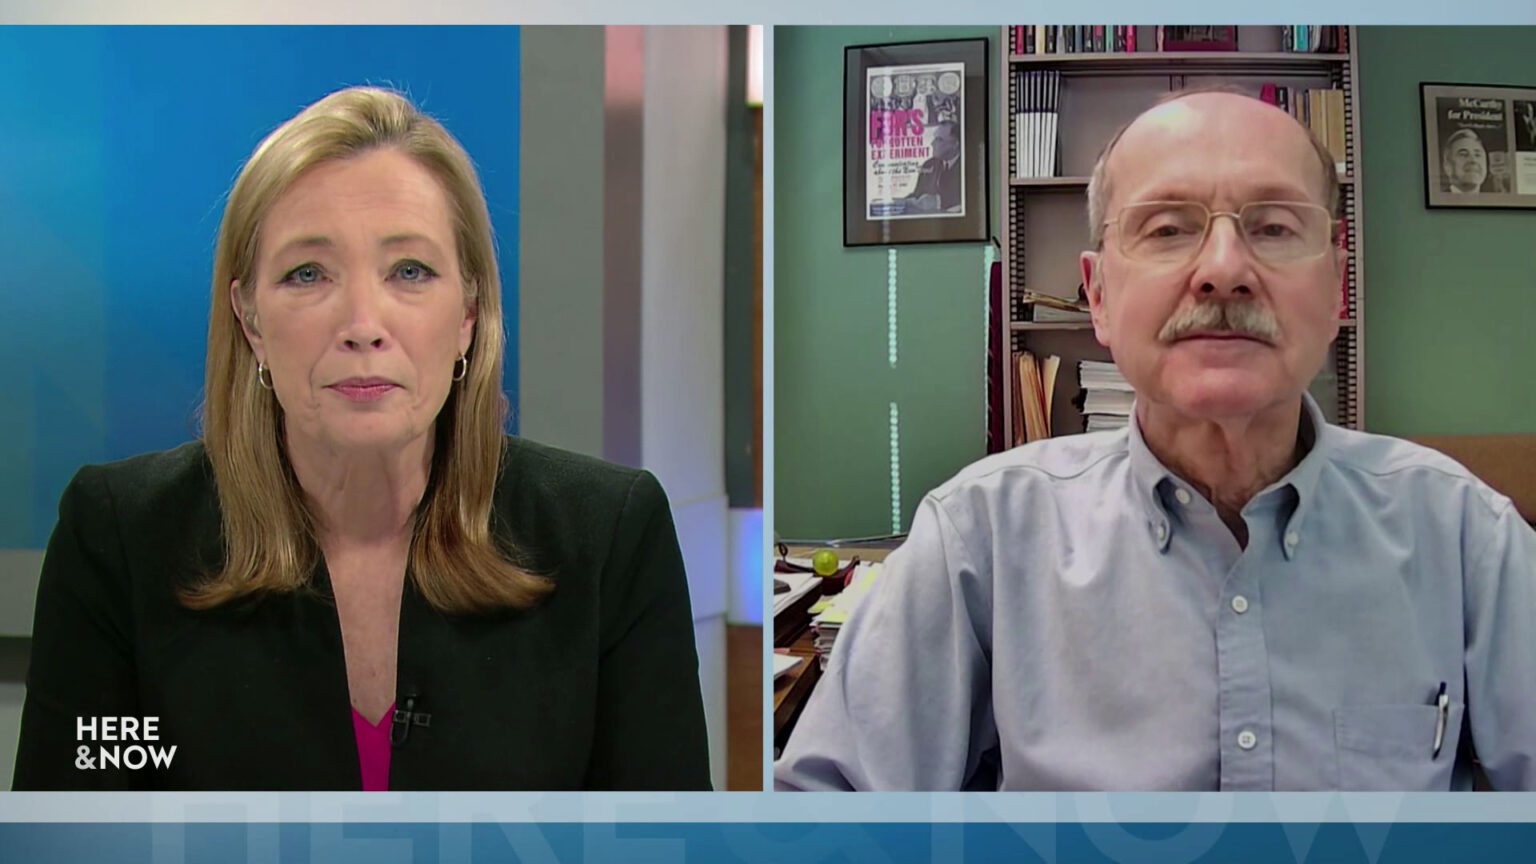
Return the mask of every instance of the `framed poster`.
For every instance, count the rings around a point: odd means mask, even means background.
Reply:
[[[1425,201],[1428,208],[1536,208],[1536,87],[1436,83],[1420,83],[1425,167]]]
[[[845,48],[844,126],[843,130],[844,246],[854,246],[949,242],[986,242],[990,237],[990,160],[989,155],[988,40],[970,39],[854,46]]]

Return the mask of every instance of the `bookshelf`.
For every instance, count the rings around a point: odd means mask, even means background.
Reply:
[[[1040,322],[1025,320],[1024,290],[1073,296],[1080,281],[1077,253],[1087,247],[1086,190],[1095,160],[1114,132],[1168,91],[1220,83],[1236,85],[1257,95],[1265,82],[1296,89],[1335,89],[1343,92],[1345,161],[1340,177],[1340,214],[1347,220],[1347,307],[1340,331],[1321,374],[1310,389],[1330,421],[1351,428],[1363,428],[1364,323],[1363,208],[1355,27],[1346,27],[1348,51],[1327,54],[1281,51],[1282,27],[1238,26],[1238,51],[1154,51],[1156,27],[1140,26],[1135,34],[1139,50],[1133,53],[1022,54],[999,51],[1004,86],[1000,90],[1006,158],[998,185],[1004,212],[1001,229],[1003,305],[996,320],[1003,352],[1000,375],[991,367],[989,405],[1002,410],[1003,449],[1024,442],[1023,429],[1015,430],[1013,357],[1024,349],[1041,358],[1054,354],[1062,358],[1050,412],[1053,435],[1083,432],[1085,419],[1075,404],[1081,395],[1077,367],[1080,360],[1110,360],[1108,349],[1098,344],[1088,321]],[[1011,117],[1018,84],[1015,71],[1053,69],[1062,79],[1057,107],[1058,177],[1013,177],[1019,150]],[[1011,27],[1004,26],[1001,45],[1012,46]]]

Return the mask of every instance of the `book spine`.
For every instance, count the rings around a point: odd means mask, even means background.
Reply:
[[[1325,98],[1322,90],[1310,90],[1308,95],[1312,121],[1311,128],[1318,141],[1322,142],[1326,148],[1329,144],[1330,138],[1327,123],[1327,113],[1324,102]]]
[[[1020,107],[1021,129],[1020,141],[1021,163],[1021,177],[1034,177],[1034,137],[1032,104],[1035,70],[1024,70],[1022,74],[1021,87],[1022,99]]]
[[[1348,155],[1348,132],[1345,120],[1345,92],[1341,90],[1331,90],[1330,95],[1331,127],[1333,131],[1335,148],[1334,152],[1336,161],[1340,167],[1340,174],[1349,174]]]
[[[1043,115],[1044,101],[1044,70],[1034,70],[1033,101],[1030,115],[1033,128],[1033,139],[1032,148],[1033,158],[1032,177],[1038,177],[1042,176],[1043,151],[1042,140],[1044,129]]]
[[[1349,273],[1350,269],[1347,260],[1341,276],[1341,302],[1338,318],[1344,319],[1349,317]],[[1351,258],[1353,253],[1350,238],[1350,224],[1347,216],[1340,219],[1341,229],[1340,243],[1346,254],[1346,259]]]
[[[1045,155],[1044,176],[1051,177],[1057,176],[1058,154],[1058,136],[1060,77],[1060,70],[1050,70],[1047,74],[1047,95],[1044,116],[1046,134],[1045,139]]]
[[[1011,76],[1011,100],[1010,105],[1013,146],[1011,173],[1013,177],[1023,177],[1023,150],[1021,102],[1022,98],[1022,77],[1023,73],[1019,70],[1013,70]]]

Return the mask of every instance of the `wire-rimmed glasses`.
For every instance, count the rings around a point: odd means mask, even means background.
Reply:
[[[1333,217],[1327,207],[1296,201],[1256,201],[1245,204],[1237,211],[1213,211],[1198,201],[1147,201],[1125,205],[1114,219],[1106,220],[1105,226],[1116,226],[1116,247],[1126,259],[1157,264],[1176,265],[1188,263],[1200,252],[1217,217],[1231,217],[1237,225],[1239,235],[1257,260],[1270,264],[1287,264],[1316,259],[1326,254],[1333,244]]]

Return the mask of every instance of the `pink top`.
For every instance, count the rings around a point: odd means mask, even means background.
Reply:
[[[390,733],[394,706],[393,702],[384,713],[377,725],[370,724],[356,709],[352,708],[352,717],[361,773],[362,791],[387,791],[388,787],[391,750]]]

